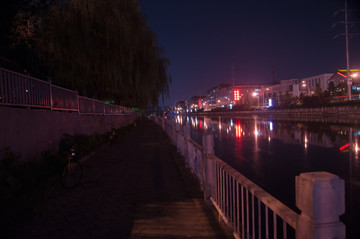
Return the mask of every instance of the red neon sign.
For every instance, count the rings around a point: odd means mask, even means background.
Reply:
[[[338,74],[346,78],[347,78],[347,76],[339,72],[336,73]]]
[[[349,147],[349,143],[346,144],[340,147],[340,151],[344,150],[345,148]]]
[[[239,101],[240,99],[240,92],[237,88],[235,91],[234,89],[234,99],[235,101]]]

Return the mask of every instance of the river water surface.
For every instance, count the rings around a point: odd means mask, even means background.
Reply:
[[[360,232],[360,125],[348,125],[285,121],[273,121],[257,117],[237,118],[184,116],[177,116],[176,121],[191,126],[191,137],[200,144],[203,132],[214,134],[215,146],[215,154],[224,161],[295,211],[299,212],[295,205],[295,177],[301,173],[315,171],[326,171],[337,175],[345,180],[346,200],[346,212],[340,219],[346,224],[347,238],[359,238]]]

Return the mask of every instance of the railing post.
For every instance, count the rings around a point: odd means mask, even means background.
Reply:
[[[80,110],[79,97],[78,91],[76,89],[76,94],[77,108],[77,113],[80,114]]]
[[[214,155],[214,135],[210,134],[203,134],[202,139],[203,150],[202,159],[202,167],[203,185],[204,200],[205,202],[210,204],[210,197],[212,194],[212,185],[213,185],[215,181],[213,173],[212,164],[210,160],[209,155]]]
[[[190,134],[190,127],[191,126],[187,125],[183,127],[184,132],[184,136],[188,139],[191,137]]]
[[[339,221],[339,216],[345,212],[345,191],[344,180],[333,174],[326,172],[311,172],[307,173],[301,173],[300,176],[296,176],[296,206],[301,210],[301,214],[297,222],[296,229],[296,239],[304,238],[311,239],[345,238],[345,225]]]
[[[92,112],[95,116],[95,102],[96,101],[92,100],[92,111],[94,112]],[[79,97],[78,96],[78,98],[79,98]]]
[[[174,145],[175,143],[175,141],[174,136],[176,131],[174,123],[175,125],[175,122],[174,121],[170,121],[169,124],[169,125],[171,129],[171,139]]]
[[[182,141],[184,141],[181,133],[181,124],[179,123],[175,123],[176,125],[176,144],[178,151],[182,153],[183,151],[184,145],[183,147],[184,142]]]
[[[173,144],[176,145],[177,145],[177,140],[176,142],[177,138],[176,123],[175,121],[172,121],[172,125],[173,131],[172,129],[173,140]]]
[[[165,131],[165,120],[163,116],[161,119],[161,126],[164,131]]]
[[[175,125],[176,131],[180,131],[181,130],[180,125],[181,127],[180,123],[176,123],[175,121]]]
[[[185,163],[186,167],[189,167],[189,148],[188,143],[189,145],[189,139],[191,138],[190,131],[190,127],[191,126],[187,125],[183,127],[184,133],[184,151]]]
[[[50,100],[50,109],[52,112],[53,108],[53,98],[52,91],[52,87],[51,78],[49,81],[49,92],[50,96],[49,94]]]

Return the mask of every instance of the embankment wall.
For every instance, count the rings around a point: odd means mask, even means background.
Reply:
[[[345,107],[329,107],[309,109],[284,109],[280,110],[258,111],[220,112],[213,112],[193,113],[191,114],[196,115],[210,117],[252,117],[257,116],[263,118],[273,120],[282,120],[310,122],[333,123],[360,124],[360,106],[347,106]]]
[[[4,155],[3,152],[6,147],[9,147],[12,152],[20,153],[22,156],[22,160],[36,160],[40,158],[42,152],[48,150],[57,150],[61,139],[64,135],[87,134],[105,133],[113,128],[119,128],[131,124],[139,116],[135,115],[90,115],[55,111],[27,109],[22,108],[0,107],[0,161]]]

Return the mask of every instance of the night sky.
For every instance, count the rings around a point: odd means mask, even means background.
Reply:
[[[173,105],[178,100],[184,100],[196,95],[205,95],[208,89],[221,83],[232,83],[232,64],[235,68],[235,83],[269,82],[273,81],[273,69],[276,81],[298,78],[299,79],[325,73],[333,73],[339,68],[346,69],[345,46],[345,36],[340,36],[334,40],[335,35],[345,32],[343,23],[331,28],[336,21],[344,21],[344,13],[340,11],[337,16],[333,17],[334,11],[344,8],[344,2],[336,0],[281,0],[277,1],[259,0],[140,0],[141,10],[146,16],[149,27],[155,32],[160,46],[166,49],[166,56],[172,61],[168,72],[172,75],[173,81],[170,91],[170,97],[165,101],[165,105]],[[350,63],[352,68],[360,68],[360,36],[355,36],[350,41]],[[360,22],[348,30],[352,33],[360,33]],[[349,0],[349,9],[360,9],[359,4]],[[360,11],[353,13],[348,20],[359,20]]]

